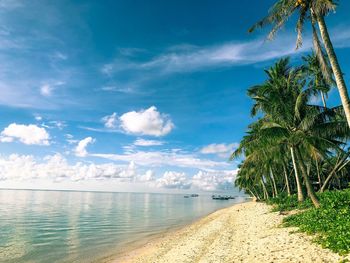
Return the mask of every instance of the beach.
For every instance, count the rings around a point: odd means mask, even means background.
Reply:
[[[233,262],[339,262],[345,258],[312,242],[312,237],[296,232],[298,228],[285,228],[280,226],[285,215],[282,215],[278,212],[271,212],[271,207],[263,203],[250,201],[217,211],[179,230],[167,233],[151,241],[139,248],[123,254],[112,260],[113,263],[142,263],[155,262],[164,263],[179,262],[183,263],[188,262],[220,262],[224,263]]]

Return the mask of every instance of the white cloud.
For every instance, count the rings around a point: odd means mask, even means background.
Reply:
[[[35,117],[36,122],[37,121],[41,121],[43,118],[41,116],[37,115]]]
[[[118,124],[118,117],[116,113],[114,112],[113,114],[109,115],[106,116],[102,118],[102,120],[104,123],[104,125],[106,128],[113,129],[117,128]]]
[[[205,191],[209,191],[226,190],[233,189],[234,185],[234,182],[237,172],[236,170],[232,171],[225,170],[219,171],[200,171],[192,177],[188,177],[185,173],[170,171],[165,172],[161,178],[155,180],[154,183],[157,187],[161,188],[176,189],[191,189]]]
[[[228,144],[220,143],[222,144],[217,144],[213,143],[215,144],[211,144],[204,147],[200,150],[200,153],[205,154],[216,154],[223,158],[227,157],[232,153],[234,148],[239,146],[239,144],[237,143]]]
[[[113,181],[120,182],[127,182],[134,186],[142,184],[147,189],[154,189],[153,187],[165,189],[190,189],[208,191],[212,191],[228,189],[232,189],[236,171],[200,171],[195,175],[192,178],[181,172],[169,171],[165,172],[160,178],[156,178],[154,170],[148,170],[144,173],[139,173],[138,168],[133,161],[125,165],[119,165],[112,163],[99,164],[78,162],[74,164],[69,164],[67,160],[60,154],[51,155],[40,158],[35,158],[30,155],[21,155],[13,154],[7,157],[0,156],[0,180],[4,181],[19,182],[35,182],[35,180],[46,180],[58,183],[63,182],[102,181],[109,182]],[[56,184],[56,189],[60,189],[60,185]]]
[[[65,122],[63,121],[49,121],[46,123],[42,123],[41,126],[49,129],[57,128],[57,129],[61,130],[65,127],[67,126]]]
[[[238,170],[233,170],[235,171],[200,171],[195,175],[192,178],[192,187],[195,188],[206,191],[225,190],[234,188],[233,187],[234,181],[236,177],[237,171]]]
[[[131,163],[127,166],[123,165],[116,165],[111,163],[101,164],[86,164],[79,162],[73,165],[69,165],[66,159],[62,155],[58,154],[50,156],[47,156],[40,160],[37,160],[32,156],[12,154],[8,158],[0,157],[0,180],[19,180],[42,179],[50,179],[58,182],[63,180],[76,181],[95,179],[115,179],[132,181],[136,174],[136,169],[135,164]]]
[[[30,145],[49,145],[50,143],[49,141],[50,137],[48,132],[43,128],[33,124],[27,125],[12,123],[1,132],[0,141],[3,142],[11,142],[17,140],[25,144]]]
[[[164,53],[156,56],[145,62],[139,62],[128,60],[118,60],[104,65],[101,71],[108,76],[118,73],[130,70],[144,72],[155,72],[155,74],[169,74],[183,72],[189,72],[203,70],[210,68],[231,66],[249,64],[253,64],[297,53],[304,52],[311,48],[311,41],[305,39],[303,48],[295,52],[295,42],[292,34],[280,36],[273,42],[266,42],[264,38],[252,41],[239,42],[235,41],[217,45],[198,47],[193,47],[189,49],[168,48]]]
[[[47,83],[43,84],[40,88],[40,94],[45,97],[49,97],[53,95],[53,91],[59,86],[61,86],[65,84],[65,83],[61,81],[57,81],[53,83]]]
[[[140,138],[136,140],[135,140],[133,144],[133,145],[138,146],[145,146],[143,147],[152,146],[159,146],[164,144],[164,142],[163,141],[151,140],[147,140]]]
[[[140,135],[163,136],[169,133],[175,127],[168,115],[159,113],[155,106],[151,106],[151,107],[145,110],[135,111],[128,112],[123,114],[120,118],[120,125],[122,129],[126,132],[131,134]]]
[[[223,168],[229,166],[230,164],[226,162],[222,162],[214,161],[206,159],[199,158],[192,154],[188,154],[174,151],[132,151],[122,154],[107,154],[89,153],[90,156],[98,157],[115,161],[119,161],[128,162],[134,161],[138,165],[154,167],[168,166],[173,167],[181,167],[203,169],[203,170],[215,168]]]
[[[137,177],[137,181],[142,182],[151,182],[155,180],[155,175],[154,171],[150,170],[147,170],[146,173]]]
[[[89,154],[88,153],[86,149],[89,144],[94,143],[95,139],[94,139],[91,137],[86,137],[86,138],[78,142],[78,144],[75,149],[75,155],[79,157],[85,157]]]
[[[188,180],[185,173],[181,173],[170,171],[168,171],[164,173],[162,177],[156,180],[156,186],[160,188],[167,188],[174,189],[172,188],[181,189],[188,189],[191,187],[191,183]]]
[[[51,96],[52,94],[53,88],[52,86],[48,84],[45,84],[40,87],[40,91],[41,95],[46,96]]]
[[[74,140],[74,136],[70,134],[65,134],[64,137],[65,137],[67,142],[70,144],[75,144],[79,142],[79,140],[75,139]]]
[[[266,41],[266,37],[248,41],[235,41],[219,44],[207,46],[200,46],[186,45],[182,48],[178,46],[169,47],[162,53],[155,56],[147,61],[140,62],[135,60],[125,59],[123,60],[119,58],[112,62],[105,64],[102,68],[102,72],[109,76],[126,71],[141,72],[142,76],[149,74],[156,76],[160,74],[168,74],[198,71],[231,66],[249,65],[271,60],[286,56],[291,56],[310,51],[312,44],[311,38],[309,32],[304,36],[302,48],[296,50],[296,38],[294,32],[280,32],[274,41]],[[350,47],[349,42],[350,38],[349,27],[343,26],[332,28],[333,36],[333,42],[335,47],[346,48]]]

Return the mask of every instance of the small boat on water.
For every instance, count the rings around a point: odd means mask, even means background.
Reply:
[[[212,195],[212,199],[215,200],[227,200],[236,198],[234,196],[222,195]]]
[[[196,197],[200,196],[197,194],[192,194],[188,195],[184,195],[184,198]]]

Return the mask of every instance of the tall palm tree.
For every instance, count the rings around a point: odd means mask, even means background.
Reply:
[[[309,105],[308,102],[313,90],[307,87],[303,68],[290,68],[288,59],[282,59],[267,71],[268,79],[262,85],[254,86],[248,90],[248,94],[254,99],[253,115],[260,111],[265,115],[259,121],[259,138],[267,142],[280,145],[286,145],[290,148],[298,185],[297,172],[301,171],[308,193],[315,206],[319,207],[319,202],[316,196],[305,164],[305,160],[310,158],[314,159],[320,156],[324,156],[331,153],[331,150],[338,150],[343,143],[342,139],[348,134],[348,127],[344,124],[344,120],[338,117],[339,113],[339,108],[329,109],[321,106],[313,105]]]
[[[269,11],[269,15],[257,23],[249,29],[250,33],[259,27],[263,27],[271,23],[273,27],[269,34],[269,39],[273,39],[276,33],[287,21],[294,13],[298,13],[297,26],[296,24],[297,34],[297,41],[296,45],[298,49],[302,44],[302,34],[304,26],[306,20],[310,20],[313,28],[313,39],[314,46],[321,64],[324,64],[321,53],[317,33],[314,26],[316,22],[318,25],[323,43],[330,62],[345,113],[348,125],[350,128],[350,101],[347,89],[339,63],[330,38],[324,17],[330,12],[335,10],[337,5],[335,0],[278,0]]]
[[[250,113],[254,116],[260,111],[266,114],[267,118],[278,119],[284,122],[292,122],[294,117],[293,115],[294,103],[291,97],[297,96],[294,87],[300,85],[299,83],[303,78],[302,68],[292,69],[289,65],[289,59],[285,58],[280,60],[272,67],[264,71],[268,77],[268,80],[261,85],[254,86],[248,90],[248,94],[255,102]],[[295,155],[295,149],[289,144],[294,171],[297,188],[298,198],[299,202],[303,202],[304,198],[300,176]]]
[[[333,85],[334,85],[334,82],[332,78],[328,79],[327,79],[323,73],[323,71],[319,61],[316,54],[313,51],[312,53],[303,57],[304,63],[305,63],[304,67],[304,71],[306,76],[309,80],[309,88],[314,91],[314,95],[318,95],[316,94],[319,93],[324,107],[327,107],[326,98],[325,98]],[[329,71],[329,66],[327,62],[326,68],[327,66]]]

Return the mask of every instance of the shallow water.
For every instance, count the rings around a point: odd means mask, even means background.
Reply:
[[[0,190],[0,262],[88,262],[95,261],[121,251],[139,240],[146,239],[151,236],[185,224],[221,208],[244,201],[244,197],[240,197],[233,200],[225,201],[212,200],[209,195],[201,195],[195,198],[186,198],[178,194],[120,193],[49,191],[5,190]]]

